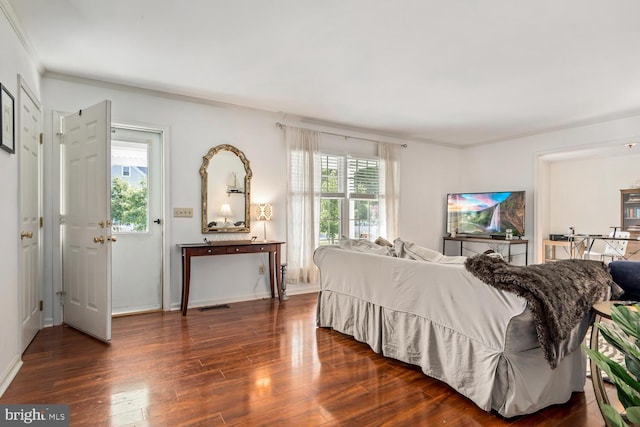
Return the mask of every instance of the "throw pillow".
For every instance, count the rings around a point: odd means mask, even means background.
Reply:
[[[419,246],[414,243],[402,240],[399,238],[394,241],[394,245],[396,256],[403,258],[439,263],[458,264],[462,264],[466,261],[467,257],[461,256],[447,256],[437,251],[424,247]]]
[[[374,242],[375,243],[378,245],[383,246],[393,247],[393,243],[392,243],[385,239],[379,236]]]
[[[393,256],[393,252],[391,247],[385,246],[381,246],[373,242],[369,241],[365,239],[352,239],[342,236],[340,240],[339,244],[342,249],[376,254],[381,255],[389,256]]]

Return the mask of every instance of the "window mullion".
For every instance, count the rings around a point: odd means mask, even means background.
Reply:
[[[351,235],[351,231],[349,227],[349,201],[347,197],[343,197],[341,200],[341,229],[342,235],[347,236],[347,237]]]
[[[344,189],[345,194],[341,202],[342,213],[341,220],[342,233],[347,237],[351,235],[351,231],[349,225],[349,192],[348,171],[349,159],[346,155],[342,164],[342,173]]]

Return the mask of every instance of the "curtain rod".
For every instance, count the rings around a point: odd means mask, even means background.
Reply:
[[[359,137],[350,136],[341,134],[334,133],[322,131],[317,131],[322,134],[341,137],[359,140],[378,143],[382,141],[365,138]],[[287,126],[279,122],[278,121],[275,125],[281,129],[283,129]],[[404,148],[406,148],[409,146],[405,143],[406,144],[391,143],[399,145]]]

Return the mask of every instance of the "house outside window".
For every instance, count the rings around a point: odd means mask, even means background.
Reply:
[[[371,159],[340,155],[321,154],[320,236],[319,234],[319,245],[336,244],[342,234],[351,238],[363,238],[373,241],[379,234],[378,200],[379,196],[379,163],[377,159]]]
[[[122,169],[122,176],[126,177],[130,176],[130,166],[124,166],[123,164]]]

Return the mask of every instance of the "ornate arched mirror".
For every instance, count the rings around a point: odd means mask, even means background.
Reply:
[[[248,161],[243,152],[228,144],[223,144],[212,148],[205,154],[200,170],[202,194],[202,233],[228,232],[250,232],[250,184],[252,173]]]

